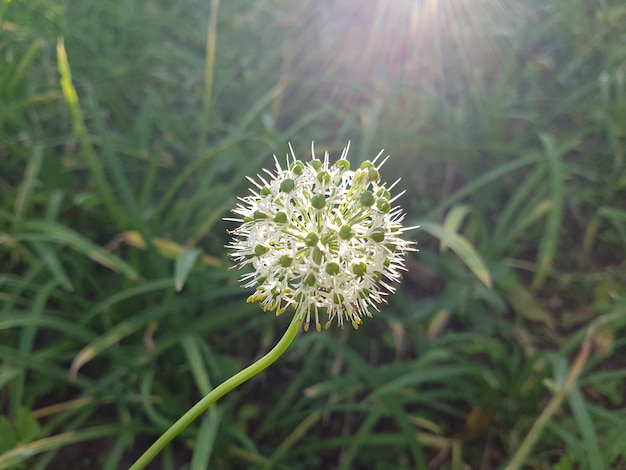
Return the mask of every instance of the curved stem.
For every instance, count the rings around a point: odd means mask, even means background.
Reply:
[[[142,470],[181,432],[220,398],[262,371],[278,359],[285,351],[297,334],[302,320],[295,314],[285,333],[273,349],[257,361],[236,374],[211,391],[191,408],[158,438],[128,470]]]

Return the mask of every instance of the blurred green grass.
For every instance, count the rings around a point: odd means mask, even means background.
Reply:
[[[168,448],[154,468],[227,469],[323,469],[505,468],[575,371],[580,374],[525,459],[525,469],[626,468],[625,340],[626,286],[626,96],[625,7],[619,0],[500,2],[496,0],[374,1],[366,8],[354,1],[173,2],[12,0],[0,6],[0,468],[124,468],[201,395],[270,348],[287,325],[248,304],[224,250],[229,224],[221,220],[247,188],[246,177],[287,153],[287,141],[303,156],[315,139],[317,150],[335,154],[351,139],[353,163],[372,157],[383,147],[392,155],[382,175],[407,191],[400,201],[407,212],[421,251],[410,258],[404,284],[383,311],[358,329],[302,335],[278,364],[225,398]]]

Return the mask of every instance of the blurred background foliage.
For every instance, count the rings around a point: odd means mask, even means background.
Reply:
[[[387,182],[401,177],[402,200],[421,252],[410,257],[404,283],[385,308],[357,332],[347,329],[302,335],[272,368],[223,399],[154,461],[154,469],[466,469],[523,468],[560,470],[626,468],[625,333],[626,301],[626,7],[621,0],[378,0],[142,1],[4,0],[0,10],[0,468],[126,468],[168,425],[214,386],[267,351],[281,335],[289,319],[276,319],[247,303],[224,249],[231,225],[221,220],[248,189],[245,178],[286,154],[289,141],[301,158],[310,152],[310,142],[335,157],[350,139],[353,164],[374,157],[382,147],[393,156],[382,170]]]

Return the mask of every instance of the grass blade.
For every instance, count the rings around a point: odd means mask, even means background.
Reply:
[[[472,210],[472,209],[469,205],[461,204],[452,207],[446,216],[443,225],[443,229],[448,232],[454,233],[458,233],[459,229],[465,218]],[[440,243],[440,251],[443,252],[447,251],[448,247],[445,241],[442,240]]]
[[[209,128],[213,82],[214,77],[215,55],[217,39],[217,22],[219,7],[219,0],[211,0],[211,8],[206,43],[205,74],[205,84],[203,94],[202,111],[199,124],[200,128],[198,146],[198,152],[201,153],[201,150],[205,148]]]
[[[102,166],[90,142],[86,128],[77,93],[72,81],[72,75],[62,37],[57,43],[57,57],[58,69],[61,76],[60,81],[63,95],[71,113],[74,131],[79,141],[81,148],[83,154],[87,160],[94,179],[102,195],[105,205],[110,213],[118,220],[123,219],[123,213],[117,206],[116,202]]]
[[[550,184],[551,206],[547,221],[546,228],[540,244],[538,256],[538,265],[533,284],[533,288],[537,288],[541,286],[547,277],[552,267],[552,263],[555,255],[563,218],[564,204],[564,169],[561,159],[562,151],[557,149],[553,138],[547,134],[541,134],[540,138],[544,146],[544,151],[549,163],[550,175]]]
[[[422,449],[421,443],[416,439],[414,429],[407,419],[406,411],[401,407],[400,403],[390,397],[382,395],[380,399],[384,406],[390,414],[396,421],[401,430],[408,448],[413,458],[417,470],[426,470],[427,467]],[[325,345],[339,354],[355,369],[362,380],[370,387],[375,389],[381,385],[375,381],[372,372],[372,368],[360,357],[355,352],[334,340],[329,336],[318,335],[309,337],[313,340],[323,342]]]
[[[157,318],[168,313],[170,309],[162,309],[159,311],[154,311],[149,309],[141,314],[136,314],[128,319],[119,323],[108,331],[91,342],[78,353],[72,362],[70,369],[70,377],[75,378],[80,368],[104,351],[117,343],[126,337],[138,331]]]
[[[190,466],[190,470],[204,470],[210,468],[210,461],[212,452],[221,422],[221,413],[215,405],[204,415],[196,437],[195,446]]]
[[[582,396],[578,386],[574,384],[568,395],[568,400],[575,420],[583,442],[584,453],[588,460],[586,468],[600,469],[607,468],[604,464],[602,453],[598,445],[598,440],[594,424],[588,411],[587,406]]]
[[[42,145],[36,145],[32,154],[32,156],[26,167],[23,180],[18,191],[15,206],[15,220],[20,221],[27,210],[29,205],[31,195],[37,183],[37,178],[40,171],[44,153]]]
[[[369,413],[360,426],[357,432],[353,435],[347,450],[341,461],[339,469],[342,470],[349,470],[352,468],[353,462],[359,450],[359,448],[365,445],[369,436],[374,433],[373,430],[383,414],[382,409],[379,407]]]
[[[55,277],[65,290],[69,292],[73,291],[73,287],[71,282],[57,255],[53,249],[44,243],[33,241],[32,244],[44,265],[50,270],[51,274]]]
[[[291,433],[285,438],[262,468],[262,470],[269,470],[276,467],[278,463],[285,453],[301,438],[306,435],[307,431],[319,421],[322,417],[322,413],[318,411],[312,411],[305,419],[301,421]]]
[[[18,240],[31,241],[46,241],[60,244],[71,248],[81,253],[96,262],[114,271],[120,272],[132,281],[137,282],[141,280],[141,277],[133,267],[118,257],[92,242],[77,232],[59,223],[48,220],[29,220],[22,224],[21,229],[29,232],[18,234],[14,237]]]
[[[189,334],[182,337],[180,344],[185,354],[186,360],[192,372],[195,382],[200,394],[205,395],[210,392],[213,388],[203,360],[201,351],[198,342],[202,340],[194,335]]]
[[[524,204],[538,188],[544,177],[546,170],[545,165],[537,165],[529,176],[525,177],[523,182],[512,195],[505,208],[499,216],[494,231],[493,240],[497,243],[505,237],[511,238],[510,228],[514,223],[514,219],[516,215],[519,217],[523,210],[522,208]]]
[[[184,249],[176,259],[174,275],[175,288],[177,292],[182,291],[187,278],[198,257],[201,253],[201,249]]]
[[[104,437],[117,435],[124,431],[124,427],[106,425],[68,432],[45,438],[35,441],[18,445],[17,447],[0,455],[0,470],[13,468],[30,457],[46,451],[60,448],[68,445]]]
[[[441,202],[427,214],[426,219],[434,219],[440,215],[455,203],[474,193],[483,187],[491,183],[500,179],[507,174],[515,171],[529,165],[543,161],[544,155],[531,154],[523,158],[504,164],[477,178]]]
[[[430,234],[446,244],[451,250],[455,252],[480,281],[491,289],[492,283],[490,274],[483,259],[467,240],[459,234],[446,230],[442,225],[427,221],[421,221],[416,224],[420,226],[420,229]]]

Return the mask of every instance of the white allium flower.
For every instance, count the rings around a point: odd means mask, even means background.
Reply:
[[[248,178],[257,189],[250,189],[251,194],[242,198],[233,212],[242,218],[225,219],[242,223],[233,233],[234,239],[228,246],[237,268],[252,267],[253,271],[243,276],[241,281],[246,288],[256,286],[256,291],[248,298],[248,302],[260,301],[264,311],[275,311],[278,316],[291,306],[305,324],[305,331],[313,319],[320,332],[320,311],[327,315],[326,329],[336,317],[340,327],[348,319],[356,329],[364,316],[371,316],[369,309],[385,301],[383,295],[396,289],[390,283],[399,281],[404,268],[403,257],[408,251],[414,251],[413,243],[400,238],[403,232],[412,228],[403,228],[401,223],[404,217],[401,208],[392,205],[402,193],[393,198],[390,193],[397,182],[389,187],[380,182],[379,170],[386,160],[376,164],[383,151],[372,161],[365,161],[358,170],[352,171],[347,158],[349,143],[338,161],[330,165],[328,152],[322,160],[317,159],[312,145],[312,159],[307,162],[297,159],[291,148],[291,157],[287,156],[287,167],[283,169],[275,156],[276,168],[274,172],[264,170],[266,175],[258,175],[258,181]]]

